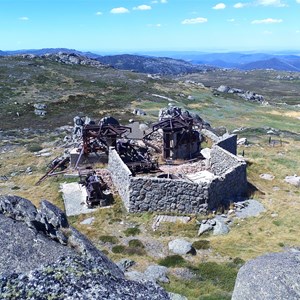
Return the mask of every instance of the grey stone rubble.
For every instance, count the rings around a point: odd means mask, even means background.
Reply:
[[[84,220],[81,222],[80,223],[80,224],[85,225],[89,225],[93,224],[93,223],[95,219],[95,217],[92,217],[88,218]]]
[[[284,299],[289,300],[300,300],[300,252],[296,250],[287,252],[267,254],[249,261],[239,270],[232,297],[232,300],[278,300]]]
[[[191,219],[191,217],[187,216],[178,216],[162,215],[158,215],[156,216],[155,217],[152,226],[153,231],[156,231],[160,225],[161,223],[166,222],[174,223],[179,222],[187,224]]]
[[[40,209],[36,208],[29,200],[15,196],[0,196],[0,232],[1,236],[0,243],[1,252],[0,257],[0,283],[1,299],[46,299],[44,295],[50,295],[54,299],[110,299],[115,300],[132,299],[132,295],[137,299],[171,299],[167,292],[150,282],[140,283],[126,280],[122,271],[100,251],[83,235],[69,225],[65,214],[59,209],[46,200],[42,200]]]
[[[243,201],[235,203],[234,202],[235,208],[235,214],[237,218],[242,218],[255,217],[259,215],[261,213],[265,211],[265,209],[263,205],[258,201],[254,199],[251,199]]]
[[[292,176],[286,176],[284,180],[286,182],[290,184],[295,186],[300,187],[300,176],[297,176],[296,174]]]
[[[192,247],[192,243],[189,242],[183,239],[176,239],[174,240],[173,240],[168,243],[168,247],[170,251],[176,254],[182,255],[191,254],[195,254],[196,252],[194,248]]]
[[[137,177],[133,177],[130,171],[118,154],[115,149],[110,148],[109,153],[108,169],[110,170],[112,179],[117,188],[126,208],[130,212],[157,211],[166,212],[189,213],[206,213],[207,209],[211,210],[218,207],[222,203],[244,194],[247,188],[246,169],[246,164],[244,160],[236,156],[236,136],[225,136],[216,143],[211,149],[210,170],[213,175],[211,178],[200,179],[194,182],[189,179],[175,179],[151,177],[147,176]]]
[[[259,176],[261,179],[268,180],[270,181],[274,179],[276,177],[274,175],[265,173],[266,174],[260,174],[260,176]]]
[[[217,215],[214,218],[210,219],[203,220],[200,225],[198,232],[198,237],[205,233],[212,231],[214,235],[221,235],[229,233],[232,222],[234,218],[245,219],[243,218],[256,217],[261,213],[265,211],[264,206],[258,201],[254,199],[245,200],[233,203],[234,207],[227,212],[227,214]]]

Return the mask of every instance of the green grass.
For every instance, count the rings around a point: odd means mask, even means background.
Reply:
[[[159,260],[158,263],[160,265],[165,266],[170,268],[171,267],[182,267],[186,265],[186,262],[182,256],[178,255],[171,255],[169,256],[168,256]]]
[[[192,246],[196,249],[199,250],[200,250],[203,249],[201,250],[209,249],[210,247],[210,242],[207,240],[200,240],[193,242]]]

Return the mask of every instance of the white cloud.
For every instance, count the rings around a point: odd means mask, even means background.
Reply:
[[[300,4],[300,0],[296,0],[296,3]]]
[[[300,32],[300,30],[296,30],[296,34],[299,34]]]
[[[95,15],[99,16],[103,14],[103,13],[99,11],[95,13],[97,14]]]
[[[146,26],[151,27],[157,27],[158,28],[162,26],[161,24],[149,24]]]
[[[129,10],[127,8],[121,7],[117,7],[119,8],[115,8],[111,9],[111,10],[110,12],[114,14],[118,14],[129,13]]]
[[[284,21],[282,19],[278,19],[266,18],[268,19],[254,20],[250,23],[255,24],[269,24],[280,23]]]
[[[167,3],[169,2],[166,0],[160,0],[160,3],[164,3],[162,4]]]
[[[235,4],[234,3],[233,7],[238,9],[241,8],[245,7],[249,5],[249,3],[243,3],[239,2]]]
[[[135,10],[151,10],[152,9],[151,6],[147,5],[139,5],[139,6],[132,8]]]
[[[226,20],[229,22],[235,22],[235,19],[233,18],[229,19]]]
[[[208,20],[207,18],[199,17],[198,18],[188,19],[183,20],[183,21],[180,23],[184,25],[203,23],[207,22]]]
[[[20,17],[19,20],[24,21],[28,21],[29,19],[30,18],[23,16],[25,17]]]
[[[257,5],[268,6],[269,6],[283,7],[288,6],[281,1],[283,0],[257,0]]]
[[[225,9],[226,7],[227,6],[223,3],[218,3],[220,4],[217,4],[212,8],[216,10]]]

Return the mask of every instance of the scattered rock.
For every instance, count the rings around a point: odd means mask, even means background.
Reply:
[[[213,228],[213,222],[210,221],[212,220],[203,220],[201,224],[198,232],[198,236],[199,236],[206,232],[211,231]]]
[[[263,205],[258,201],[253,199],[251,199],[244,201],[235,203],[233,204],[237,207],[239,207],[240,208],[236,210],[236,216],[239,218],[245,218],[258,216],[261,213],[265,211],[265,209]]]
[[[169,279],[167,276],[168,268],[163,266],[155,265],[151,265],[149,266],[148,266],[144,273],[144,275],[151,280],[157,282],[165,283],[169,283]]]
[[[300,176],[294,175],[292,176],[286,176],[284,180],[288,183],[295,186],[300,187]]]
[[[237,140],[237,145],[248,145],[248,142],[247,138],[241,138]]]
[[[176,239],[174,240],[169,242],[168,246],[169,250],[176,254],[182,255],[189,254],[195,254],[196,252],[191,243],[185,240],[181,239]]]
[[[230,230],[229,229],[228,225],[225,224],[225,223],[227,219],[223,219],[219,218],[220,219],[215,219],[216,224],[213,227],[213,235],[223,235],[228,234]]]
[[[188,300],[188,298],[179,294],[168,292],[170,293],[168,293],[171,299],[172,300]]]
[[[143,116],[147,114],[146,113],[144,110],[137,108],[135,108],[132,113],[139,116]]]
[[[124,258],[122,259],[116,263],[119,268],[124,272],[125,272],[131,267],[135,265],[135,261],[132,260],[127,258]]]
[[[88,218],[84,220],[81,222],[80,223],[80,224],[85,225],[90,225],[94,222],[95,218],[93,217],[89,218]]]
[[[300,251],[267,254],[249,261],[239,270],[233,293],[232,300],[238,300],[242,299],[247,300],[266,300],[283,299],[296,300],[300,298]]]
[[[276,177],[275,176],[271,174],[260,174],[260,178],[262,178],[262,179],[271,181],[272,180]]]

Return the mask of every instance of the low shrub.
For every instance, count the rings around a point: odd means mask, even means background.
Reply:
[[[145,248],[144,244],[139,240],[137,239],[133,239],[129,241],[129,247],[137,248],[141,248],[141,249]]]
[[[200,250],[200,249],[204,250],[205,249],[209,249],[210,247],[210,241],[206,240],[197,240],[199,241],[195,241],[192,245],[195,249]]]
[[[32,143],[27,146],[27,150],[31,152],[37,152],[43,149],[39,144],[35,143]]]
[[[138,227],[130,227],[132,228],[127,228],[124,232],[125,236],[134,236],[140,234],[141,231],[140,230]]]
[[[179,255],[171,255],[159,260],[158,263],[160,265],[168,267],[181,267],[185,266],[186,263],[183,257]]]
[[[126,247],[122,245],[117,245],[113,247],[112,248],[112,252],[115,253],[124,253],[126,249]]]

